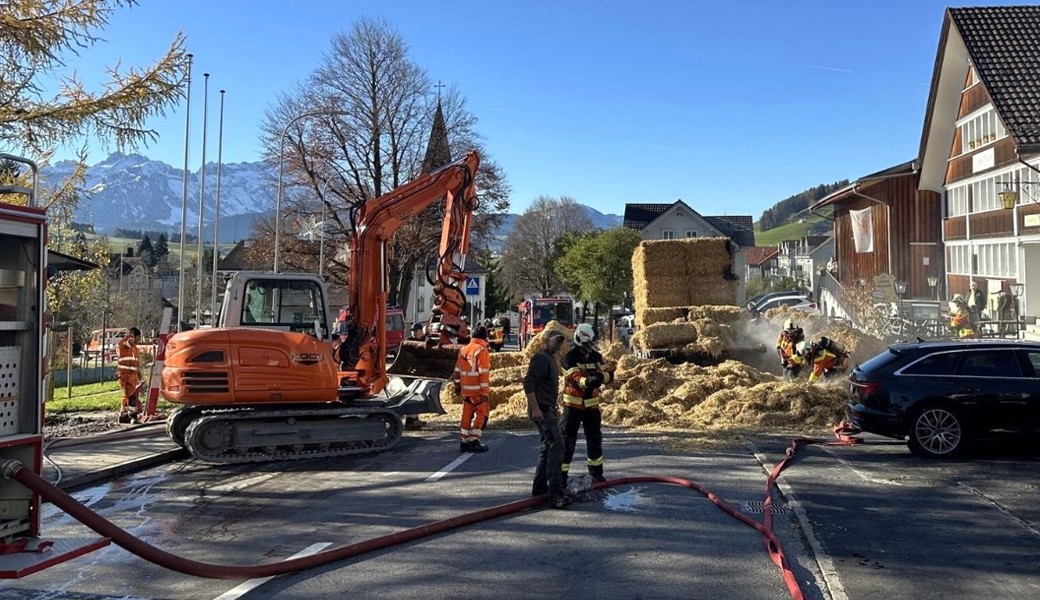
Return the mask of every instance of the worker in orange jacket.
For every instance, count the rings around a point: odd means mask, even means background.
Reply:
[[[797,346],[796,364],[811,365],[811,372],[809,378],[809,383],[814,383],[822,378],[830,378],[846,371],[848,366],[848,354],[841,345],[822,336],[819,342],[799,342]]]
[[[489,393],[490,354],[487,340],[488,334],[485,326],[479,325],[473,331],[470,342],[460,351],[453,377],[455,384],[455,391],[463,398],[463,408],[460,427],[460,452],[487,452],[489,448],[481,443],[482,433],[490,414]]]
[[[123,392],[123,396],[119,418],[119,423],[127,423],[138,422],[140,410],[139,392],[141,385],[140,361],[137,341],[141,334],[140,329],[131,326],[127,335],[120,340],[117,345],[118,360],[117,367],[117,377]]]

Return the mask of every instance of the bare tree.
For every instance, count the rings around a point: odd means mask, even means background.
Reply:
[[[360,20],[349,32],[336,35],[329,51],[307,83],[283,95],[267,114],[264,131],[268,159],[276,164],[280,159],[281,137],[287,123],[306,113],[321,113],[295,122],[286,132],[285,141],[281,254],[288,270],[316,270],[319,247],[311,241],[299,240],[298,232],[318,222],[324,205],[326,240],[325,271],[334,282],[345,283],[349,276],[346,252],[359,208],[367,201],[388,192],[422,174],[422,164],[438,101],[442,108],[453,155],[460,156],[472,148],[482,153],[482,166],[477,182],[483,204],[474,229],[474,238],[487,237],[508,206],[508,187],[501,169],[483,152],[481,140],[475,129],[476,118],[468,112],[464,98],[454,88],[439,99],[427,74],[408,57],[407,46],[399,34],[382,21]],[[440,207],[435,207],[404,227],[390,244],[390,302],[399,302],[406,296],[411,274],[436,247],[440,232]],[[258,223],[258,240],[253,251],[270,255],[273,223]]]
[[[562,253],[560,243],[568,233],[592,230],[593,225],[583,208],[571,197],[554,198],[540,195],[516,220],[514,227],[506,241],[501,263],[503,275],[513,295],[518,296],[535,291],[546,294],[558,291],[563,287],[555,270],[555,263]]]

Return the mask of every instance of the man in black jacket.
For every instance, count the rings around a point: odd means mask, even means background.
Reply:
[[[538,428],[542,440],[532,490],[533,497],[549,493],[551,505],[555,508],[566,508],[571,502],[566,495],[562,477],[562,465],[564,453],[564,442],[559,425],[557,400],[558,394],[559,370],[555,355],[564,342],[564,335],[558,331],[552,330],[545,334],[542,349],[532,356],[524,380],[524,389],[528,402],[528,414]]]

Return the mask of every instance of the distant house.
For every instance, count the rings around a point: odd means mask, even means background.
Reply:
[[[469,255],[465,262],[465,272],[467,279],[462,291],[465,295],[466,303],[463,309],[463,315],[469,319],[471,324],[496,316],[485,312],[486,298],[486,289],[488,268]],[[415,273],[406,303],[401,307],[404,311],[406,321],[410,323],[419,322],[427,322],[431,318],[434,298],[432,286],[427,280],[427,275],[424,269],[417,269]]]
[[[772,270],[776,268],[776,264],[778,252],[778,248],[770,246],[755,246],[746,249],[745,260],[745,281],[767,277]]]
[[[626,204],[623,227],[638,230],[643,240],[663,240],[702,237],[728,237],[735,245],[733,273],[738,274],[746,270],[746,251],[755,245],[752,216],[703,216],[681,200],[668,204]],[[740,279],[737,295],[738,305],[743,305],[745,294],[745,279]]]

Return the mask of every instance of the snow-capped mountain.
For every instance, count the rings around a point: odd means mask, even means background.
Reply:
[[[110,233],[117,228],[179,232],[183,197],[183,170],[138,154],[113,153],[107,159],[87,169],[85,188],[89,193],[80,201],[75,217],[76,222],[93,224],[99,233]],[[250,236],[253,217],[274,209],[276,177],[264,162],[251,163],[226,163],[221,165],[221,241],[229,242]],[[187,224],[198,224],[199,200],[201,180],[200,171],[189,173],[188,183]],[[215,202],[217,163],[211,162],[206,165],[206,197],[204,222],[212,223]],[[44,185],[56,186],[74,170],[74,162],[64,161],[40,170]]]
[[[113,153],[105,160],[87,169],[85,189],[90,192],[80,201],[74,220],[79,223],[92,224],[98,233],[111,233],[118,228],[179,234],[183,193],[183,170],[138,154]],[[263,162],[227,163],[221,165],[220,241],[224,244],[251,237],[253,221],[256,217],[273,212],[276,198],[277,172]],[[201,173],[189,172],[187,218],[189,235],[197,232]],[[42,185],[53,187],[58,185],[73,172],[75,164],[68,160],[41,169]],[[211,161],[206,168],[205,223],[212,223],[215,198],[217,164]],[[588,206],[583,206],[594,227],[602,229],[621,225],[623,218],[618,215],[602,213]],[[494,236],[499,246],[508,235],[518,214],[507,214]],[[205,239],[211,239],[211,229],[207,226],[204,233]]]

